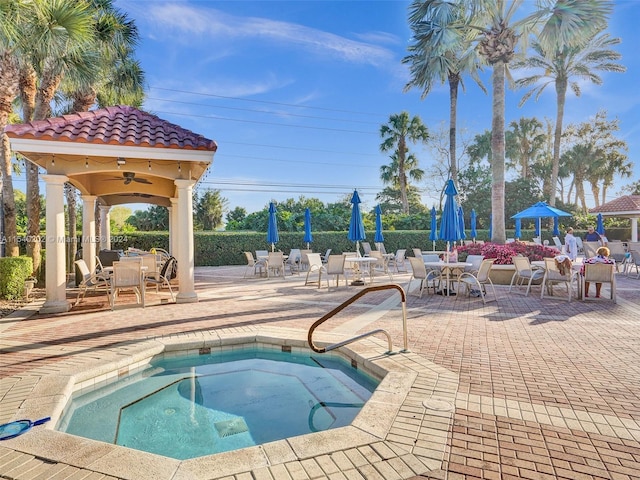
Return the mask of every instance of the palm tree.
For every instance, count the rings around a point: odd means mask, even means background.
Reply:
[[[71,71],[79,81],[84,78],[88,78],[95,67],[95,54],[91,44],[94,23],[91,10],[86,3],[61,0],[49,0],[45,2],[32,2],[37,11],[33,21],[28,24],[28,35],[31,40],[28,45],[28,63],[24,64],[20,73],[21,85],[20,85],[24,122],[48,118],[51,114],[51,103],[63,77]],[[34,275],[39,273],[41,260],[39,236],[40,230],[39,174],[37,165],[26,165],[28,220],[27,235],[31,240],[27,242],[27,253],[33,258]]]
[[[390,157],[392,161],[390,165],[382,165],[380,168],[380,176],[383,183],[391,186],[399,191],[400,180],[399,175],[399,166],[398,153],[394,152]],[[421,181],[424,176],[424,171],[418,167],[418,158],[413,154],[407,154],[405,161],[405,172],[407,177],[417,182]],[[407,179],[407,187],[409,187],[409,183]]]
[[[510,122],[510,130],[506,132],[505,138],[506,144],[506,156],[519,166],[521,177],[529,179],[532,177],[532,171],[530,167],[543,155],[544,147],[546,143],[546,136],[541,122],[535,118],[526,118],[522,117],[518,122],[514,121]]]
[[[491,140],[492,156],[492,242],[504,243],[506,239],[505,230],[504,196],[505,186],[505,80],[509,74],[508,66],[515,58],[518,46],[525,52],[529,35],[537,28],[542,27],[537,40],[548,49],[555,48],[560,49],[582,43],[594,33],[602,28],[611,9],[611,0],[562,0],[539,2],[537,10],[519,21],[513,19],[523,5],[532,5],[524,0],[462,0],[464,11],[468,13],[467,24],[459,31],[468,38],[469,30],[479,32],[476,42],[479,54],[492,68],[492,93],[493,91]]]
[[[16,2],[0,2],[0,167],[2,192],[0,196],[3,212],[3,232],[6,240],[5,247],[5,256],[15,256],[19,254],[17,238],[16,208],[12,178],[13,171],[9,141],[4,131],[13,112],[13,102],[18,95],[21,63],[26,49],[26,43],[29,38],[27,25],[34,17],[34,11],[32,2],[14,1]]]
[[[429,137],[428,129],[422,122],[419,116],[409,117],[409,113],[405,111],[399,114],[392,114],[387,124],[381,126],[380,131],[380,135],[383,140],[380,146],[381,152],[386,152],[394,149],[397,156],[399,187],[403,212],[408,215],[409,211],[409,204],[407,196],[407,191],[406,156],[408,152],[407,141],[414,143],[419,141],[426,142]]]
[[[410,65],[411,78],[405,87],[405,92],[414,87],[422,88],[422,100],[430,93],[436,82],[448,83],[450,101],[449,124],[449,177],[457,183],[456,135],[457,129],[457,103],[459,86],[464,90],[463,74],[467,71],[484,92],[487,92],[478,74],[479,62],[475,49],[466,49],[461,39],[447,35],[447,26],[461,17],[463,13],[459,5],[444,0],[414,0],[410,7],[409,21],[415,43],[408,47],[410,54],[401,61]]]
[[[553,190],[544,192],[551,205],[555,205],[560,154],[560,147],[567,90],[569,86],[578,98],[581,94],[580,84],[576,81],[572,81],[572,76],[582,80],[587,80],[600,86],[603,82],[597,71],[616,72],[625,72],[627,68],[615,62],[621,58],[620,54],[610,48],[620,43],[620,38],[612,38],[606,33],[595,32],[585,43],[574,46],[565,46],[561,48],[554,46],[550,49],[546,49],[538,42],[533,42],[532,47],[536,54],[514,63],[514,68],[526,68],[539,70],[539,73],[516,80],[517,87],[533,87],[523,97],[520,103],[522,105],[535,94],[536,101],[547,86],[554,83],[556,92],[556,118],[553,149],[553,159],[550,186]]]

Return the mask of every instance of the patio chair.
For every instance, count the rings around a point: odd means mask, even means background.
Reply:
[[[345,259],[344,268],[345,272],[349,271],[350,272],[354,275],[356,270],[360,267],[353,262],[350,262],[346,261],[347,256],[348,257],[358,257],[358,256],[357,252],[343,252],[342,254]]]
[[[389,276],[390,281],[393,281],[393,277],[391,272],[388,266],[388,260],[381,252],[377,251],[371,251],[370,256],[371,258],[375,258],[377,261],[369,266],[370,270],[370,276],[372,281],[376,273],[380,273]]]
[[[346,256],[344,254],[340,255],[330,255],[327,262],[325,266],[327,276],[336,275],[336,288],[339,284],[340,275],[344,276],[345,286],[348,286],[345,269],[345,260]],[[327,284],[329,287],[329,280],[327,280]],[[353,253],[348,255],[354,255]]]
[[[571,302],[573,287],[573,283],[576,282],[576,298],[577,296],[577,292],[578,272],[572,269],[566,269],[563,274],[558,267],[555,258],[544,258],[545,266],[545,271],[541,287],[541,292],[540,299],[553,297],[553,286],[557,284],[564,284],[567,289],[567,300]]]
[[[584,241],[583,244],[584,254],[585,258],[589,258],[593,257],[597,255],[597,249],[601,246],[599,242]]]
[[[123,261],[113,262],[113,271],[111,276],[110,301],[112,311],[115,307],[115,302],[117,297],[121,290],[132,290],[136,295],[137,303],[141,303],[144,309],[145,305],[145,292],[142,273],[142,261]]]
[[[247,273],[252,269],[255,276],[258,272],[262,275],[265,271],[266,265],[266,260],[264,259],[255,260],[251,252],[245,251],[244,254],[247,261],[247,265],[244,274],[243,278],[246,278]]]
[[[555,236],[552,238],[556,248],[562,253],[564,252],[564,246],[559,238],[560,237]]]
[[[532,240],[533,243],[540,245],[542,245],[542,242],[540,237],[534,237]]]
[[[576,236],[576,242],[578,253],[579,254],[584,254],[584,246],[582,240],[579,236]]]
[[[616,271],[619,271],[621,265],[624,270],[624,263],[627,257],[627,253],[622,242],[620,241],[610,241],[607,245],[610,251],[609,257],[615,260]]]
[[[511,280],[509,288],[509,292],[511,292],[514,286],[522,287],[526,281],[527,286],[524,295],[528,296],[532,285],[534,281],[542,280],[544,276],[545,270],[544,268],[531,265],[529,260],[527,257],[519,256],[512,256],[512,262],[515,268],[515,272]],[[515,292],[519,294],[524,292]]]
[[[309,265],[308,254],[313,253],[313,251],[309,249],[301,249],[300,270],[304,271],[308,271]]]
[[[256,261],[261,259],[266,260],[268,256],[269,253],[268,250],[256,250]]]
[[[640,250],[631,250],[629,253],[629,257],[627,260],[626,268],[626,272],[627,276],[630,276],[632,270],[635,266],[636,275],[635,278],[640,280]]]
[[[109,298],[110,280],[110,276],[103,272],[90,272],[84,259],[79,259],[74,262],[78,268],[82,276],[82,281],[78,284],[79,291],[74,305],[77,305],[89,290],[98,291],[96,290],[104,289]]]
[[[379,251],[384,255],[388,254],[387,253],[385,247],[383,243],[376,243],[376,246],[378,250]]]
[[[318,284],[318,288],[322,287],[321,286],[322,273],[325,272],[326,274],[326,269],[322,262],[321,258],[319,253],[307,253],[308,266],[307,273],[305,280],[305,286],[308,285]],[[318,277],[317,282],[309,280],[311,275],[317,272]],[[327,283],[328,285],[328,278]]]
[[[422,253],[421,249],[417,248],[412,248],[413,256],[417,258],[418,258],[422,257]]]
[[[363,252],[364,250],[364,256],[370,256],[370,254],[372,250],[371,246],[369,242],[362,242]]]
[[[152,276],[145,272],[145,284],[156,285],[156,292],[165,285],[168,287],[172,301],[175,301],[174,293],[171,286],[170,281],[175,276],[175,272],[177,268],[177,260],[173,257],[171,255],[163,265],[160,271],[156,271]]]
[[[586,301],[593,300],[597,300],[598,296],[592,297],[586,297],[587,289],[586,284],[591,283],[602,284],[607,283],[610,287],[610,299],[615,303],[617,302],[616,297],[616,284],[614,264],[596,263],[586,263],[584,266],[584,276],[581,283],[582,299]]]
[[[439,271],[431,270],[427,271],[425,267],[424,262],[421,257],[408,257],[409,262],[412,270],[412,273],[406,288],[408,295],[410,291],[411,284],[414,279],[420,281],[419,288],[419,298],[421,298],[424,290],[427,289],[427,294],[430,287],[429,283],[431,282],[431,286],[435,294],[439,283],[440,275]],[[435,284],[437,280],[438,284]]]
[[[321,259],[323,263],[327,263],[329,255],[331,254],[332,249],[330,248],[328,249],[327,249],[324,255],[321,255]]]
[[[291,249],[288,257],[285,262],[285,267],[288,267],[291,274],[296,273],[299,275],[300,271],[301,256],[302,256],[300,249]]]
[[[151,278],[155,278],[159,272],[158,264],[156,255],[149,254],[147,255],[142,255],[140,256],[142,267],[142,274],[145,281],[147,277]],[[156,286],[156,292],[158,291],[157,284]]]
[[[482,299],[483,303],[487,304],[486,295],[486,285],[490,285],[493,292],[493,300],[497,301],[497,297],[495,288],[490,277],[490,271],[496,259],[486,259],[481,262],[479,269],[475,273],[471,272],[464,272],[459,276],[457,289],[459,293],[461,284],[465,286],[467,296],[471,296],[472,292],[478,292],[478,294]]]
[[[284,279],[285,272],[284,256],[282,252],[268,252],[268,255],[266,263],[267,265],[267,275],[269,278],[272,274],[282,276]]]
[[[465,267],[464,272],[467,273],[477,274],[484,259],[484,255],[468,255],[465,261],[466,263],[470,263],[471,265]]]
[[[394,256],[390,256],[388,260],[388,267],[391,268],[391,267],[395,268],[396,272],[400,273],[401,268],[403,272],[408,272],[406,264],[406,249],[398,249]]]

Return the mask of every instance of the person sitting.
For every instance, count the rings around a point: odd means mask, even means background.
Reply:
[[[565,252],[571,261],[575,262],[577,258],[578,250],[577,244],[577,240],[573,234],[573,228],[569,227],[566,232],[565,241]]]
[[[584,241],[595,242],[602,242],[602,238],[600,234],[596,232],[593,226],[589,226],[587,232],[584,237]]]
[[[606,247],[600,247],[596,252],[596,256],[589,258],[584,261],[584,264],[591,264],[599,263],[610,264],[615,264],[615,260],[609,258],[610,250]],[[596,298],[600,298],[600,295],[602,284],[597,282],[596,285]],[[590,282],[585,282],[585,297],[588,297]],[[581,274],[584,275],[584,265],[583,265],[581,270]]]

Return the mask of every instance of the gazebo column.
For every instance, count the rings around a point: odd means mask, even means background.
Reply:
[[[97,197],[89,195],[82,195],[83,206],[82,233],[83,233],[82,244],[82,256],[90,271],[93,272],[96,266],[96,251],[95,210]]]
[[[633,217],[629,220],[631,220],[631,241],[633,242],[637,242],[638,240],[638,219],[637,217]]]
[[[195,180],[187,180],[177,179],[174,182],[178,189],[178,203],[177,230],[175,236],[177,240],[177,255],[174,255],[178,263],[178,270],[179,292],[176,298],[176,303],[190,303],[197,302],[198,298],[195,291],[194,272],[194,252],[192,191]]]
[[[171,255],[177,258],[178,246],[178,238],[177,231],[179,207],[178,204],[178,198],[170,198],[171,206],[169,209],[169,251]]]
[[[99,208],[100,214],[101,235],[99,245],[100,243],[100,250],[110,250],[111,248],[110,216],[110,206],[101,205]]]
[[[40,314],[60,313],[70,311],[70,304],[66,298],[66,263],[65,259],[66,249],[64,210],[64,183],[68,180],[68,176],[46,174],[41,176],[46,185],[46,258],[45,262],[46,272],[46,301],[40,309]]]

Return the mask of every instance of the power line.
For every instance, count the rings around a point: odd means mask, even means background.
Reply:
[[[201,115],[185,113],[162,111],[156,111],[157,113],[161,113],[171,115],[186,116],[196,118],[204,118],[212,120],[216,120],[233,121],[243,123],[257,124],[281,127],[299,128],[315,130],[320,130],[337,132],[348,133],[368,134],[369,135],[374,134],[377,132],[340,129],[325,127],[320,127],[303,125],[287,124],[269,122],[253,120],[237,119],[212,115]]]
[[[368,165],[358,164],[335,163],[327,162],[316,162],[296,160],[288,160],[272,158],[250,156],[242,155],[238,155],[226,154],[222,157],[228,157],[243,158],[253,160],[261,160],[273,162],[289,163],[305,165],[321,165],[339,167],[351,167],[362,168]]]
[[[245,98],[226,96],[196,92],[187,91],[175,89],[171,89],[160,87],[152,86],[149,88],[159,90],[203,96],[207,97],[227,99],[249,102],[285,106],[296,108],[301,108],[314,110],[329,111],[344,113],[370,116],[373,115],[385,116],[381,114],[369,112],[361,112],[338,109],[293,104]]]
[[[236,107],[223,106],[219,105],[210,105],[199,103],[190,102],[152,97],[147,96],[146,99],[156,100],[169,103],[176,103],[180,104],[211,108],[232,110],[263,114],[278,115],[290,117],[313,119],[325,120],[372,125],[379,125],[379,123],[374,122],[346,119],[297,114],[286,112],[287,113],[276,111],[260,110]]]

